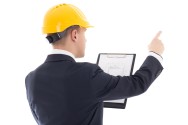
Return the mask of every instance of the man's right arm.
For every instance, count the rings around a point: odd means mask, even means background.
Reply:
[[[136,71],[134,75],[130,76],[122,76],[124,77],[118,76],[113,76],[106,73],[99,67],[98,66],[94,68],[93,69],[92,77],[91,82],[90,82],[95,93],[97,98],[100,100],[110,100],[126,98],[138,95],[144,93],[159,75],[163,69],[160,59],[156,59],[156,55],[151,55],[146,58],[146,59],[142,65],[139,70]],[[149,45],[148,47],[149,51],[151,51],[155,54],[159,55],[161,57],[162,54],[164,50],[164,47],[161,41],[158,37],[160,36],[161,32],[158,32],[157,34]]]
[[[163,68],[159,61],[154,57],[150,56],[148,56],[140,68],[136,71],[134,75],[130,76],[126,76],[120,77],[122,76],[113,76],[106,73],[99,67],[95,67],[95,71],[93,74],[93,76],[90,83],[91,84],[97,98],[98,99],[101,101],[106,100],[111,100],[127,98],[134,96],[136,96],[145,92],[153,82],[160,74],[162,72]]]

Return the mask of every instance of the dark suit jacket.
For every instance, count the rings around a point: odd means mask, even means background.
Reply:
[[[78,63],[72,58],[66,55],[58,54],[54,54],[48,56],[45,62],[36,69],[27,75],[26,80],[26,84],[27,96],[30,107],[34,117],[36,121],[39,125],[102,125],[103,113],[103,100],[109,100],[126,98],[138,95],[145,92],[153,81],[154,81],[161,72],[163,68],[157,59],[151,56],[148,56],[140,68],[134,75],[121,77],[119,76],[112,76],[103,72],[101,68],[95,64],[87,63]]]

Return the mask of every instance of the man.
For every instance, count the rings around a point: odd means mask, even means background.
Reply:
[[[156,35],[149,46],[150,55],[145,60],[140,69],[136,71],[134,75],[130,76],[112,76],[103,72],[103,70],[95,64],[87,63],[79,63],[75,62],[75,58],[84,57],[85,43],[86,41],[85,36],[86,28],[91,27],[83,13],[76,7],[70,4],[60,4],[50,9],[46,14],[44,20],[43,33],[47,34],[47,38],[52,45],[53,49],[52,53],[48,55],[44,63],[27,75],[26,80],[27,99],[33,115],[38,125],[102,125],[103,113],[103,100],[110,100],[127,98],[144,93],[161,72],[163,68],[161,64],[162,59],[161,56],[164,50],[163,44],[158,38],[161,32]]]

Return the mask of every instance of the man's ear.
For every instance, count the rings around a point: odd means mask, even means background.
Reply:
[[[72,41],[76,42],[78,39],[78,31],[75,29],[71,31],[71,37]]]

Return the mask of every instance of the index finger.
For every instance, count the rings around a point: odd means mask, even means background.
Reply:
[[[160,34],[161,36],[162,31],[159,31],[154,38],[155,39],[159,38]]]

